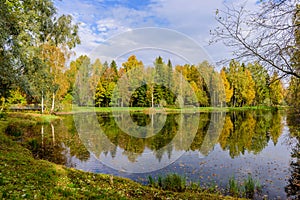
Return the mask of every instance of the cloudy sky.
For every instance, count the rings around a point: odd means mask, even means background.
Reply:
[[[129,52],[118,52],[125,56],[132,54],[140,55],[139,59],[146,59],[141,57],[146,53],[162,55],[168,59],[176,60],[176,58],[172,58],[171,52],[178,57],[176,61],[180,64],[179,57],[186,54],[187,52],[178,52],[184,43],[194,43],[210,57],[212,61],[216,62],[223,58],[231,56],[230,50],[220,44],[208,45],[210,37],[209,32],[217,26],[215,18],[216,9],[224,9],[224,3],[233,5],[242,1],[234,0],[158,0],[54,0],[54,2],[59,14],[69,14],[73,16],[75,22],[80,23],[80,30],[81,44],[75,50],[77,56],[84,54],[88,54],[96,49],[100,49],[109,41],[114,41],[117,36],[119,44],[122,38],[128,42],[129,38],[136,44],[125,49]],[[125,34],[146,27],[157,28],[162,28],[162,32],[158,29],[157,34],[149,33],[141,31],[132,35]],[[134,38],[141,35],[146,36],[140,40],[146,41],[146,44],[137,44]],[[255,5],[256,0],[248,0],[246,5],[250,7]],[[199,62],[207,57],[199,55]],[[121,46],[114,46],[115,49],[122,49],[125,45]],[[162,40],[164,40],[164,46],[159,46]],[[168,31],[170,31],[173,36],[168,37]],[[166,46],[170,47],[164,52]],[[155,50],[156,45],[160,47]],[[151,48],[146,49],[146,45]],[[110,57],[116,57],[116,54]],[[109,55],[102,56],[109,57]]]

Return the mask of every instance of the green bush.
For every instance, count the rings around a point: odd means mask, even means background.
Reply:
[[[14,123],[10,124],[9,124],[6,129],[5,132],[7,134],[11,136],[18,137],[22,136],[22,128],[20,128],[20,126],[18,124]]]
[[[7,118],[7,113],[2,111],[0,111],[0,120],[6,120]]]

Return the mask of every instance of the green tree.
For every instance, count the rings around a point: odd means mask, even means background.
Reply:
[[[113,96],[113,90],[115,89],[116,83],[118,80],[118,75],[117,66],[115,62],[116,61],[112,61],[109,67],[107,62],[104,63],[104,67],[103,72],[101,76],[98,80],[98,83],[95,96],[95,102],[96,106],[108,106],[111,104],[112,98],[118,98]]]
[[[58,80],[50,76],[53,76],[47,72],[49,62],[44,56],[43,45],[47,44],[61,49],[61,53],[68,49],[71,49],[80,42],[77,34],[78,26],[73,24],[71,16],[58,16],[51,0],[29,0],[23,1],[13,0],[9,1],[1,0],[0,15],[0,22],[1,26],[0,33],[0,60],[3,68],[0,80],[2,87],[7,91],[16,83],[36,102],[40,100],[37,96],[41,96],[44,91],[49,89],[53,91],[51,81]],[[7,92],[1,91],[1,96],[6,96]],[[44,79],[50,79],[50,85],[48,81]],[[57,86],[54,83],[54,88]]]
[[[289,83],[289,86],[287,92],[287,100],[288,104],[295,107],[296,108],[300,108],[300,79],[294,78],[296,77],[291,77],[291,79]]]
[[[75,63],[77,70],[78,68],[78,73],[76,74],[75,85],[75,89],[74,87],[75,92],[74,97],[75,102],[80,106],[85,106],[92,103],[93,97],[91,93],[89,92],[91,91],[89,82],[90,78],[91,70],[92,72],[90,59],[87,55],[83,55],[76,59]]]
[[[298,4],[296,5],[298,12],[295,12],[293,19],[295,27],[294,31],[295,43],[296,44],[292,52],[293,54],[291,60],[292,65],[295,70],[295,71],[299,72],[300,70],[300,4]],[[287,98],[288,104],[297,108],[300,108],[300,98],[299,100],[300,94],[300,79],[295,77],[291,77],[289,84]]]
[[[252,78],[251,72],[246,68],[244,64],[240,64],[239,62],[232,60],[229,65],[229,69],[227,71],[227,76],[232,88],[233,88],[233,95],[231,99],[231,103],[230,103],[232,107],[238,106],[251,105],[255,96],[255,83]]]
[[[263,105],[268,104],[270,100],[269,93],[269,86],[270,78],[268,73],[266,69],[264,69],[262,65],[261,66],[258,62],[254,62],[256,63],[246,65],[248,70],[249,69],[251,73],[253,79],[255,83],[255,98],[253,102],[254,105]]]
[[[89,80],[89,86],[91,91],[89,92],[94,93],[95,93],[96,88],[98,85],[103,72],[103,66],[100,60],[101,59],[96,59],[94,63],[92,64],[91,68],[91,72]]]
[[[52,99],[51,108],[50,112],[53,112],[55,108],[55,101],[60,102],[66,94],[68,90],[68,83],[66,78],[65,80],[65,76],[64,72],[66,69],[65,65],[66,59],[65,55],[61,50],[60,48],[47,44],[45,44],[40,47],[42,50],[42,56],[47,68],[48,75],[52,77],[51,80],[51,84],[50,91],[48,92],[52,93]]]

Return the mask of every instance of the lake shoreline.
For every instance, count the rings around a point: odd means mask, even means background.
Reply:
[[[285,107],[281,106],[282,107],[262,106],[251,106],[247,107],[193,107],[179,108],[165,107],[167,108],[161,107],[154,108],[148,107],[74,107],[72,110],[68,111],[59,111],[52,113],[57,116],[62,115],[69,115],[81,113],[101,113],[122,112],[139,112],[147,114],[156,113],[191,113],[196,112],[194,113],[213,112],[223,112],[238,111],[259,110],[284,110],[289,109],[289,107]]]

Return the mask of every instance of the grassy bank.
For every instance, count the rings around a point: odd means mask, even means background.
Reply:
[[[46,123],[50,120],[58,117],[52,116],[43,116],[36,114],[9,114],[6,121],[0,121],[0,199],[90,199],[233,199],[230,197],[225,197],[218,194],[212,194],[204,190],[199,189],[188,189],[182,192],[175,192],[158,189],[152,187],[144,186],[128,179],[109,176],[111,175],[96,174],[79,171],[80,170],[71,169],[42,160],[35,160],[32,156],[31,152],[23,147],[17,142],[12,140],[11,136],[8,136],[4,133],[7,126],[11,121],[22,120],[28,121],[28,123]]]
[[[58,114],[67,114],[82,113],[99,112],[104,113],[108,113],[113,111],[122,112],[126,111],[135,112],[142,112],[146,113],[157,112],[176,113],[180,113],[203,112],[213,112],[211,111],[220,112],[238,111],[251,110],[277,110],[288,109],[288,107],[280,107],[260,106],[247,106],[243,107],[190,107],[180,108],[170,107],[162,108],[134,107],[113,107],[115,108],[107,107],[73,107],[73,109],[69,111],[59,112],[55,113]]]

